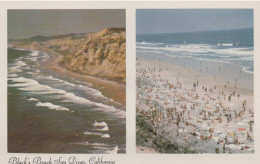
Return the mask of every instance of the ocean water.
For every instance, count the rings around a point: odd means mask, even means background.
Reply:
[[[220,62],[232,64],[240,66],[243,71],[249,73],[254,73],[254,50],[253,29],[237,29],[235,30],[225,30],[217,31],[197,32],[179,33],[171,34],[153,34],[137,35],[137,42],[136,46],[137,50],[137,55],[143,52],[148,52],[166,55],[173,57],[183,57],[192,58],[198,60],[203,60],[215,62]]]
[[[210,75],[215,77],[226,83],[236,84],[250,90],[254,88],[253,82],[254,68],[254,52],[253,29],[238,29],[234,30],[225,30],[219,31],[197,32],[181,33],[169,34],[153,34],[137,35],[136,40],[136,49],[137,57],[160,60],[163,61],[184,66],[201,72],[206,75]]]
[[[74,79],[70,77],[58,74],[44,67],[45,62],[49,57],[48,53],[32,50],[8,48],[8,152],[39,153],[125,153],[126,138],[125,121],[125,112],[121,109],[123,105],[116,102],[109,98],[104,96],[101,92],[93,88],[91,84]]]

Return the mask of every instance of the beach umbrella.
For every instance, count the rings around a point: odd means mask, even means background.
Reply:
[[[238,131],[246,131],[246,129],[244,128],[237,128]]]

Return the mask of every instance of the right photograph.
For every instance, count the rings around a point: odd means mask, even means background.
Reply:
[[[254,32],[253,9],[136,9],[136,16],[136,153],[198,154],[202,153],[219,154],[255,153],[254,142]]]

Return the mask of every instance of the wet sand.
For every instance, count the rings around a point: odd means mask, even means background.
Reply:
[[[119,102],[125,106],[126,104],[126,87],[124,83],[120,83],[115,81],[104,79],[100,79],[102,78],[87,75],[83,75],[76,72],[71,71],[67,69],[60,64],[59,64],[62,59],[63,59],[63,55],[57,53],[49,50],[45,51],[50,55],[50,58],[46,61],[45,66],[48,69],[50,69],[56,72],[61,74],[66,75],[84,82],[91,83],[95,89],[97,89],[101,91],[104,96],[111,98],[115,101]],[[125,107],[122,109],[125,110]]]

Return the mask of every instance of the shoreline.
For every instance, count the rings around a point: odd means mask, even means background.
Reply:
[[[119,103],[120,109],[121,110],[126,111],[126,85],[117,81],[114,81],[106,79],[102,79],[99,77],[92,76],[88,75],[85,75],[71,71],[66,68],[60,64],[63,58],[63,54],[58,53],[45,48],[39,49],[30,49],[26,48],[26,49],[31,50],[36,50],[41,51],[47,53],[50,57],[48,60],[43,63],[44,65],[39,67],[49,69],[63,75],[71,77],[84,82],[91,83],[93,86],[93,88],[98,90],[105,96],[112,99],[116,102],[114,103]],[[14,48],[20,48],[18,47],[11,47]]]
[[[249,89],[249,90],[253,91],[254,87],[254,80],[253,73],[251,73],[245,72],[241,66],[236,64],[219,61],[215,61],[199,59],[191,57],[182,57],[178,55],[175,56],[156,52],[137,51],[137,56],[149,60],[158,59],[161,61],[173,64],[182,66],[183,68],[187,68],[186,67],[201,73],[201,75],[210,76],[214,76],[222,83],[228,83],[233,86],[238,85],[243,88]]]
[[[65,68],[59,68],[58,63],[62,56],[54,53],[49,54],[45,51],[8,49],[8,137],[8,148],[9,152],[16,152],[63,153],[69,153],[73,152],[86,154],[93,153],[125,153],[125,112],[120,108],[122,105],[111,99],[102,95],[100,91],[92,89],[94,86],[89,83],[85,83],[81,80],[73,78],[71,74],[65,74],[59,73]],[[99,144],[101,147],[94,147]]]
[[[69,76],[82,81],[84,82],[91,83],[94,87],[94,88],[99,90],[105,96],[113,99],[113,100],[122,104],[125,106],[126,105],[125,94],[126,93],[125,84],[122,84],[118,82],[106,79],[102,79],[98,77],[87,75],[83,75],[79,73],[74,72],[70,70],[69,70],[63,66],[61,66],[60,61],[62,61],[63,55],[52,51],[45,51],[51,56],[49,60],[46,63],[49,65],[46,68],[50,69],[57,72],[65,75],[69,75]],[[125,111],[126,109],[124,108],[123,110]]]
[[[229,93],[230,92],[235,91],[238,93],[243,93],[239,96],[243,98],[244,98],[243,95],[250,96],[254,97],[254,91],[246,88],[245,87],[241,85],[237,85],[236,88],[230,81],[230,84],[224,83],[222,79],[218,79],[222,77],[214,77],[214,75],[211,75],[198,72],[198,71],[187,66],[179,65],[174,63],[162,61],[152,60],[154,59],[148,59],[140,57],[136,58],[143,61],[141,62],[146,62],[156,66],[156,65],[161,66],[161,68],[164,72],[164,77],[168,78],[169,77],[176,77],[174,78],[170,78],[170,80],[175,80],[178,78],[179,81],[183,80],[182,81],[183,88],[184,87],[188,89],[192,89],[193,88],[192,83],[198,80],[200,88],[202,86],[204,86],[209,88],[212,87],[213,89],[214,85],[215,85],[217,89],[221,90],[225,93]],[[252,105],[248,107],[252,109],[253,109],[253,97],[252,100],[247,100],[249,101],[248,105]]]
[[[254,142],[246,139],[246,132],[248,132],[250,137],[254,140],[254,133],[248,125],[254,122],[254,106],[253,102],[254,96],[254,91],[247,89],[240,85],[234,86],[231,83],[227,85],[220,80],[221,76],[215,77],[214,75],[204,74],[186,65],[178,64],[169,61],[163,61],[157,58],[149,59],[138,56],[137,61],[137,114],[143,115],[158,133],[174,142],[188,146],[194,151],[210,153],[216,153],[215,147],[221,153],[245,153],[254,151]],[[241,144],[237,145],[230,141],[237,138]],[[244,112],[242,105],[244,100],[246,100],[246,108]],[[224,135],[229,141],[223,145]],[[180,116],[179,125],[177,126],[176,122]],[[231,114],[232,120],[225,116]],[[198,142],[197,146],[192,144]],[[222,74],[227,73],[223,70]],[[213,132],[209,131],[214,128]],[[207,67],[210,69],[215,67]],[[177,107],[177,111],[173,110]],[[230,101],[228,100],[230,94]],[[205,137],[210,139],[205,139]]]

